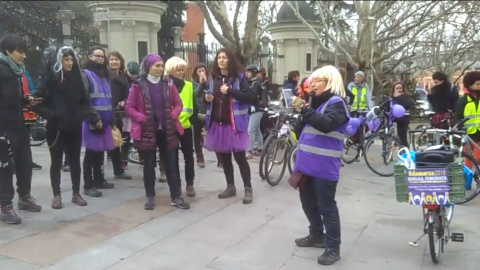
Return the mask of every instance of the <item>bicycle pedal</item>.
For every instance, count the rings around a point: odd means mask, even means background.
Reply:
[[[451,233],[451,237],[450,237],[452,242],[464,242],[464,234],[462,233]]]

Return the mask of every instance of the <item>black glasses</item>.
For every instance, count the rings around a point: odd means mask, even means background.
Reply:
[[[91,56],[102,59],[105,59],[105,56],[96,54],[92,54]]]

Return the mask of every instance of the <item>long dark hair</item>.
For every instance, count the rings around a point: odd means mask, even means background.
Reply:
[[[81,81],[81,70],[77,55],[72,47],[68,46],[64,46],[56,48],[52,46],[45,49],[44,54],[44,58],[46,62],[46,73],[45,75],[51,78],[54,78],[61,82],[63,81],[64,75],[63,67],[62,63],[63,57],[71,56],[73,60],[73,64],[72,69],[70,72],[69,77],[74,79],[76,81]]]
[[[408,91],[406,91],[404,83],[400,81],[396,81],[398,82],[394,82],[392,85],[390,96],[393,97],[394,93],[395,93],[395,89],[396,85],[402,85],[403,93],[403,95],[407,96],[409,95]]]
[[[204,68],[206,72],[206,74],[207,78],[209,74],[207,67],[204,63],[200,62],[198,62],[193,69],[192,75],[192,79],[197,82],[199,82],[199,78],[197,73],[198,69]]]
[[[119,59],[120,61],[119,73],[124,74],[125,74],[125,61],[122,55],[117,51],[113,51],[108,54],[106,61],[108,61],[108,67],[109,65],[109,61],[111,57],[115,57]]]
[[[239,73],[243,71],[243,69],[238,60],[234,52],[231,50],[227,48],[222,48],[217,51],[211,71],[212,76],[218,77],[222,74],[218,65],[218,57],[220,53],[224,53],[227,57],[228,61],[228,75],[232,77],[237,78],[239,77]]]

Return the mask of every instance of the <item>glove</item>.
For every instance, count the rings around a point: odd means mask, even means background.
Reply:
[[[305,106],[305,101],[301,98],[295,97],[297,98],[293,99],[292,104],[293,109],[297,112],[301,112],[303,107]]]
[[[10,146],[10,142],[8,140],[4,139],[0,139],[0,169],[9,168],[13,166],[13,154],[12,150]]]

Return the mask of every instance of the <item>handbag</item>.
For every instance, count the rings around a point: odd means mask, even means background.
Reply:
[[[112,134],[114,145],[116,148],[121,146],[123,143],[123,139],[120,130],[116,127],[112,127]]]

